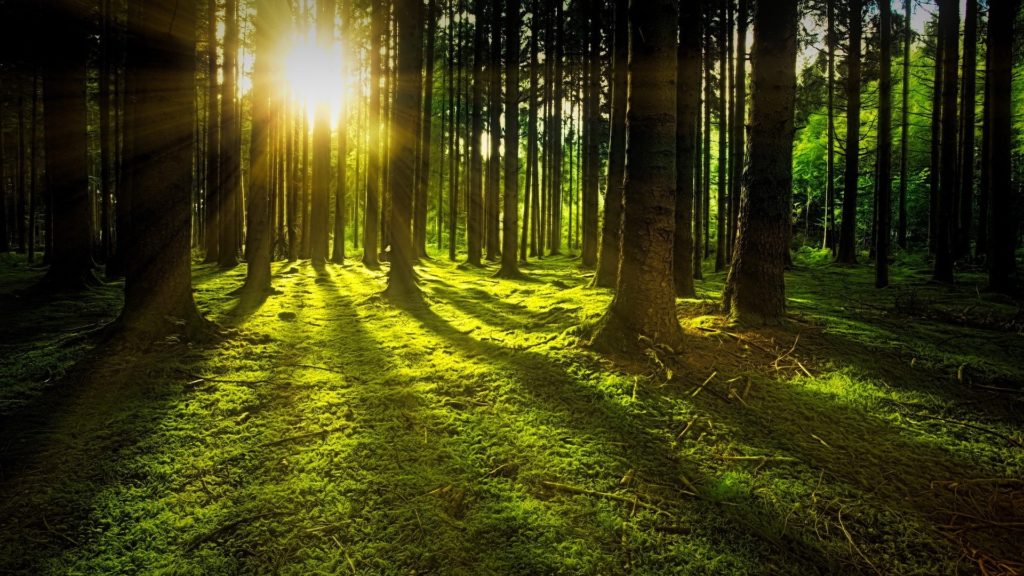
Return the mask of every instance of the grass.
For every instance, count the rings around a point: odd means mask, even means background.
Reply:
[[[202,347],[164,341],[143,352],[95,348],[88,331],[117,315],[120,285],[46,299],[5,297],[0,332],[0,572],[20,574],[224,574],[616,574],[1016,573],[1022,569],[1024,528],[1023,340],[1019,307],[974,290],[982,278],[967,272],[957,287],[931,286],[919,260],[898,262],[891,290],[872,289],[869,268],[832,267],[808,251],[789,275],[790,321],[785,327],[759,330],[731,328],[719,314],[720,274],[698,284],[699,298],[678,302],[688,348],[677,358],[652,349],[644,358],[610,360],[579,347],[576,327],[594,322],[610,300],[609,291],[587,288],[591,276],[566,257],[526,265],[527,281],[494,280],[492,269],[465,268],[437,257],[418,268],[428,305],[401,311],[376,297],[385,277],[355,264],[318,271],[306,264],[275,263],[275,295],[259,304],[227,295],[243,281],[244,269],[195,268],[196,299],[206,315],[238,333]],[[28,287],[38,272],[12,257],[0,266],[0,294]]]

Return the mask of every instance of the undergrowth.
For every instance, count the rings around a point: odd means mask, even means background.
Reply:
[[[39,271],[6,261],[0,277],[4,318],[0,367],[0,572],[27,574],[207,574],[240,573],[331,574],[847,574],[1015,573],[1024,563],[1024,455],[1022,425],[1024,369],[1019,306],[976,290],[982,279],[967,273],[955,288],[931,285],[920,261],[899,262],[893,269],[893,289],[874,290],[868,268],[830,267],[819,253],[805,252],[787,277],[790,319],[785,327],[759,330],[729,327],[719,313],[722,275],[708,274],[696,299],[678,301],[688,347],[679,357],[654,349],[642,358],[611,361],[580,347],[576,327],[596,321],[607,305],[611,292],[587,287],[593,276],[565,257],[525,265],[526,281],[495,280],[493,270],[455,266],[437,256],[417,268],[427,304],[399,310],[378,297],[386,278],[353,263],[317,270],[305,263],[275,263],[275,294],[261,302],[230,296],[245,271],[195,267],[197,303],[212,320],[237,330],[218,343],[191,346],[170,341],[139,351],[94,349],[90,331],[117,315],[120,285],[45,299],[9,295],[28,286]]]

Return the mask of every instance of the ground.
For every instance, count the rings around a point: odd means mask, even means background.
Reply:
[[[1024,565],[1024,317],[1018,304],[977,290],[983,277],[967,270],[956,287],[932,285],[925,264],[908,256],[896,264],[891,289],[874,290],[869,267],[833,267],[822,253],[802,252],[787,278],[790,318],[784,327],[761,329],[728,326],[720,313],[721,274],[698,283],[699,299],[678,301],[688,346],[679,356],[651,348],[643,358],[609,359],[587,350],[580,341],[610,301],[610,291],[588,287],[592,276],[564,257],[524,265],[525,281],[493,279],[494,270],[457,266],[438,255],[418,268],[427,304],[399,310],[378,296],[386,277],[352,262],[318,272],[306,264],[275,263],[274,294],[262,304],[228,295],[243,282],[244,270],[195,266],[196,298],[205,315],[231,330],[222,340],[193,346],[171,339],[143,349],[101,344],[102,326],[118,314],[120,284],[39,300],[20,292],[42,274],[10,256],[0,268],[0,574],[226,573],[341,574],[885,574],[1020,573]]]

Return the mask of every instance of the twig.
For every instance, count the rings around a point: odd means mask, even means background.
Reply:
[[[945,422],[980,431],[1002,439],[1015,446],[1024,448],[1024,444],[1013,438],[991,429],[971,423],[947,418],[926,413],[920,413],[915,415],[916,417]]]
[[[777,370],[779,369],[779,362],[789,356],[794,352],[799,341],[800,336],[801,335],[797,334],[791,347],[782,355],[777,357],[773,363],[774,368]]]
[[[842,519],[842,515],[843,507],[840,507],[838,514],[838,521],[841,529],[851,546],[879,576],[883,574],[860,549],[856,544],[852,536],[846,528]]]
[[[717,371],[714,371],[699,387],[695,389],[693,393],[691,393],[691,397],[696,397],[707,385],[717,374]]]
[[[639,500],[637,496],[630,497],[612,493],[597,491],[559,483],[547,481],[541,481],[542,485],[553,490],[582,495],[605,498],[627,503],[633,505],[638,505],[656,512],[668,515],[667,512],[655,506]]]

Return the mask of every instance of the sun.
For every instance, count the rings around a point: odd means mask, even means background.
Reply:
[[[285,47],[284,52],[282,78],[289,96],[299,105],[305,107],[311,118],[318,106],[329,105],[332,125],[336,122],[348,100],[349,82],[343,76],[341,44],[334,43],[328,48],[320,47],[313,39],[312,34],[296,34]]]

